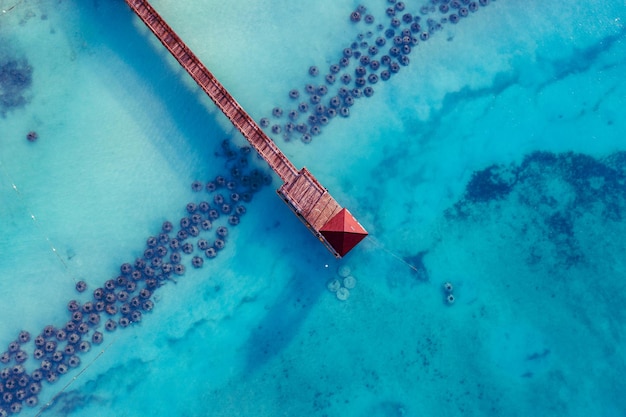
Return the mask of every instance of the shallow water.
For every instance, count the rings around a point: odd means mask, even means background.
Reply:
[[[312,416],[527,415],[537,411],[557,416],[618,416],[624,411],[623,293],[621,289],[625,199],[624,131],[624,3],[602,1],[546,7],[544,3],[496,1],[455,25],[448,23],[411,50],[410,63],[387,81],[375,84],[373,97],[356,99],[348,118],[336,117],[307,146],[296,136],[272,135],[297,167],[306,165],[342,205],[347,206],[371,235],[342,260],[334,260],[275,196],[278,179],[254,195],[238,227],[230,227],[224,250],[197,270],[186,259],[186,273],[153,292],[154,310],[126,329],[104,332],[104,342],[81,356],[81,364],[53,384],[43,383],[37,407],[23,409],[20,415],[308,415]],[[227,160],[222,142],[228,138],[232,150],[244,145],[242,138],[122,2],[0,1],[0,65],[14,60],[33,79],[11,84],[12,106],[5,105],[0,123],[1,291],[4,295],[0,343],[8,346],[23,328],[35,337],[47,325],[61,326],[71,318],[65,306],[71,298],[86,302],[94,289],[119,275],[120,265],[143,255],[147,237],[158,234],[165,219],[177,224],[189,201],[210,200],[213,195],[191,191],[192,180],[208,181],[228,173],[234,162]],[[284,126],[288,119],[271,116],[276,105],[287,111],[297,106],[288,91],[323,84],[329,68],[361,32],[368,43],[380,35],[375,24],[389,25],[383,0],[366,4],[376,24],[350,23],[349,16],[358,4],[346,0],[314,5],[283,1],[243,1],[236,4],[204,0],[175,4],[154,0],[154,6],[257,121],[264,117]],[[342,302],[326,286],[348,267],[357,284]],[[31,340],[25,365],[29,373],[37,369]],[[454,305],[446,304],[445,281],[453,284]],[[422,2],[406,2],[406,10],[418,15]],[[89,290],[81,295],[73,287],[83,279]],[[307,73],[311,64],[321,69],[317,79]],[[32,144],[25,137],[34,129],[40,137]],[[249,167],[266,168],[253,156]],[[328,86],[334,95],[341,82]]]

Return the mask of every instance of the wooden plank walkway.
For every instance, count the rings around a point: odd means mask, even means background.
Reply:
[[[127,3],[161,42],[172,55],[206,93],[223,113],[244,136],[254,148],[268,163],[284,182],[291,182],[298,174],[298,170],[284,155],[275,144],[261,129],[257,124],[187,46],[146,0],[127,0]]]
[[[284,182],[277,192],[292,210],[315,235],[336,257],[340,257],[338,253],[319,231],[342,208],[312,174],[305,168],[298,170],[233,97],[187,46],[146,0],[126,0],[127,4],[155,35],[172,55],[206,93],[217,106]]]

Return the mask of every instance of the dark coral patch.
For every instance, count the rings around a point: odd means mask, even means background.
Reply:
[[[483,170],[475,172],[467,186],[466,190],[465,199],[474,202],[483,202],[501,199],[507,196],[513,188],[517,180],[517,174],[515,169],[508,169],[500,165],[493,165]]]
[[[622,221],[626,207],[626,152],[619,152],[604,158],[595,158],[589,155],[571,152],[557,154],[548,152],[538,151],[527,155],[519,166],[493,165],[474,173],[466,188],[464,197],[445,213],[449,219],[483,218],[488,211],[499,210],[499,204],[492,203],[507,200],[520,208],[526,217],[522,230],[535,230],[545,241],[550,242],[563,266],[568,267],[578,264],[585,259],[579,240],[581,227],[579,222],[585,216],[596,217],[605,222]]]
[[[24,106],[29,102],[25,94],[27,89],[31,86],[33,69],[25,59],[19,60],[4,57],[6,58],[0,58],[0,115],[5,116],[8,111],[17,108]]]

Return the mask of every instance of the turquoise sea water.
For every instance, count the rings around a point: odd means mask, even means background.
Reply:
[[[306,230],[274,193],[279,178],[253,195],[238,226],[229,228],[225,248],[210,260],[197,249],[183,260],[187,273],[165,281],[149,296],[155,307],[137,323],[107,333],[105,313],[84,338],[99,330],[105,337],[54,383],[42,382],[35,407],[23,406],[20,415],[123,416],[531,416],[624,416],[626,403],[623,397],[625,296],[623,292],[626,206],[625,35],[626,3],[615,1],[553,4],[496,0],[454,25],[448,22],[411,50],[409,64],[388,80],[375,83],[373,97],[356,99],[348,118],[334,117],[308,145],[295,136],[271,135],[297,167],[306,166],[371,234],[344,259],[336,261]],[[48,324],[61,329],[71,318],[68,301],[93,301],[92,291],[121,274],[120,266],[143,256],[148,236],[158,236],[166,219],[178,226],[188,202],[213,201],[214,194],[192,191],[192,181],[211,182],[238,163],[227,154],[246,143],[122,1],[0,0],[0,225],[2,317],[0,328],[0,355],[26,329],[32,338],[18,349],[27,353],[24,375],[38,370],[34,340]],[[390,25],[387,0],[364,2],[375,23],[349,21],[358,2],[216,1],[154,1],[153,5],[257,121],[265,117],[285,128],[287,112],[305,99],[305,84],[325,85],[324,77],[353,42],[374,42]],[[21,376],[12,352],[2,377],[4,409],[15,403]],[[327,287],[347,274],[357,281],[343,302]],[[404,13],[441,19],[442,14],[420,9],[427,2],[407,1]],[[267,168],[253,154],[244,170]],[[216,226],[228,223],[223,215],[203,237],[214,240]],[[454,304],[446,303],[445,282],[453,284]],[[203,256],[204,267],[193,269],[190,256]],[[302,97],[294,102],[287,93],[298,88]],[[74,290],[80,280],[88,284],[84,294]],[[285,110],[281,119],[271,116],[276,106]],[[321,70],[316,78],[307,73],[312,64]],[[37,142],[25,140],[29,131],[38,132]],[[334,95],[341,82],[328,86]]]

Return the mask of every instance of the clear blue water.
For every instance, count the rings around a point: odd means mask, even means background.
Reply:
[[[410,63],[387,81],[378,80],[373,97],[356,99],[348,118],[334,117],[308,145],[296,135],[283,139],[287,111],[297,106],[288,91],[326,83],[324,77],[354,41],[371,43],[390,26],[386,0],[363,3],[376,23],[349,22],[357,2],[217,1],[170,2],[154,0],[154,6],[257,121],[266,117],[284,130],[272,137],[297,166],[307,166],[371,234],[343,260],[335,260],[306,230],[274,193],[279,178],[253,195],[238,226],[229,228],[225,248],[210,260],[198,250],[183,259],[185,274],[166,281],[149,296],[155,307],[127,328],[105,331],[106,313],[96,328],[105,337],[54,383],[43,382],[34,407],[24,405],[20,415],[107,416],[462,416],[623,416],[624,409],[624,259],[626,158],[624,140],[625,4],[613,1],[562,3],[494,1],[454,25],[449,22],[411,50]],[[0,0],[1,105],[0,132],[0,292],[2,299],[0,354],[26,329],[32,340],[18,348],[29,355],[23,366],[30,375],[42,365],[34,357],[34,339],[48,324],[60,328],[70,319],[69,300],[94,301],[92,292],[120,274],[120,266],[143,256],[147,237],[159,235],[162,223],[187,216],[186,203],[213,199],[214,194],[193,191],[190,184],[228,174],[236,161],[228,160],[223,141],[233,150],[245,145],[242,138],[121,1]],[[357,281],[343,302],[327,287],[347,274]],[[3,390],[15,404],[20,375],[4,375]],[[420,13],[423,2],[406,1],[406,11],[425,19],[439,12]],[[446,303],[445,282],[453,284],[454,304]],[[246,169],[267,170],[252,154]],[[204,256],[204,267],[193,269],[190,256]],[[203,237],[213,240],[223,215]],[[82,294],[74,289],[81,279],[89,288]],[[35,143],[25,140],[30,130],[39,133]],[[271,116],[276,106],[285,110],[281,119]],[[321,70],[316,78],[307,73],[312,64]],[[2,368],[15,366],[15,352]],[[327,97],[342,85],[334,82]]]

